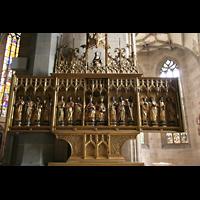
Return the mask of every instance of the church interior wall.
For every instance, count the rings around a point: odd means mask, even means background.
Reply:
[[[148,146],[142,145],[142,161],[147,165],[152,165],[156,162],[164,162],[171,163],[174,165],[200,165],[200,140],[197,128],[196,119],[199,115],[199,109],[200,77],[200,68],[199,62],[189,51],[178,48],[174,48],[172,51],[163,49],[154,51],[149,53],[142,53],[138,54],[139,70],[141,67],[144,76],[159,76],[159,72],[162,65],[167,59],[171,59],[175,61],[179,66],[180,72],[180,77],[182,85],[183,90],[184,100],[186,115],[186,119],[187,129],[189,140],[189,144],[179,145],[173,144],[172,146],[168,145],[167,149],[163,149],[162,141],[163,133],[154,132],[148,133],[143,133],[145,134],[144,138],[148,141]]]

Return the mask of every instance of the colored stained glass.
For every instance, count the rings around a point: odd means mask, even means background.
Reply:
[[[1,77],[0,84],[1,82],[0,91],[0,116],[1,116],[5,117],[6,115],[8,104],[9,95],[11,82],[12,74],[16,73],[10,68],[11,66],[13,56],[14,57],[18,57],[19,49],[20,45],[20,41],[21,33],[9,33],[7,37],[7,41],[5,50],[4,59]]]
[[[174,143],[177,144],[175,143],[180,143],[180,133],[173,133]]]
[[[182,133],[181,134],[181,143],[188,143],[188,137],[186,132]]]
[[[166,133],[167,144],[172,144],[173,142],[172,133]]]
[[[141,137],[141,144],[144,144],[144,132],[142,132],[140,133]]]

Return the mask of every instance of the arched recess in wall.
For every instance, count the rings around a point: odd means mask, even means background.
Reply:
[[[70,143],[66,140],[60,139],[56,139],[55,144],[55,149],[54,162],[66,162],[69,158],[71,156],[72,150],[71,152],[71,147]]]

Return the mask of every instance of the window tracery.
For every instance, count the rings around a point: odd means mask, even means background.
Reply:
[[[180,73],[179,75],[179,68],[177,64],[173,61],[168,59],[163,65],[160,71],[160,77],[172,77],[176,78],[174,77],[179,77]]]

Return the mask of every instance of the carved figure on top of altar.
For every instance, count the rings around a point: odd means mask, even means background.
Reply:
[[[44,125],[50,126],[49,125],[51,124],[51,120],[52,106],[52,100],[50,94],[47,94],[46,99],[45,101],[44,99]]]
[[[60,99],[60,101],[59,101],[57,106],[58,110],[58,125],[60,126],[64,126],[65,111],[65,105],[64,96],[61,96]]]
[[[103,48],[105,45],[105,37],[102,37],[102,33],[94,33],[94,36],[96,40],[96,48],[101,47]]]
[[[141,114],[142,126],[148,126],[148,115],[149,105],[147,101],[147,96],[143,97],[142,96],[140,103],[141,110]]]
[[[39,96],[36,97],[36,102],[34,106],[35,106],[35,120],[34,125],[36,126],[40,126],[41,122],[41,117],[43,104]]]
[[[106,122],[107,122],[106,115],[107,114],[106,111],[106,107],[104,103],[104,96],[100,96],[99,100],[100,100],[99,104],[96,105],[96,126],[102,125],[103,126],[107,125]]]
[[[102,63],[101,58],[100,60],[101,52],[99,56],[99,54],[96,50],[95,55],[95,56],[93,60],[93,63],[92,63],[94,67],[101,67]]]
[[[128,125],[130,126],[134,126],[134,109],[133,96],[130,96],[129,99],[126,99],[127,103],[127,108],[126,106],[127,110],[128,120]]]
[[[171,97],[167,97],[166,100],[167,101],[166,108],[168,114],[169,122],[169,126],[175,126],[176,114],[176,107],[174,102],[173,104]]]
[[[93,97],[91,94],[89,97],[89,102],[86,107],[85,114],[86,112],[86,125],[93,126],[95,125],[95,117],[96,109],[94,104],[93,103]]]
[[[81,101],[81,97],[77,97],[77,102],[75,104],[75,114],[74,112],[75,118],[75,124],[79,126],[81,126],[82,118],[82,108],[83,106]]]
[[[151,126],[158,126],[157,117],[157,108],[158,106],[156,102],[155,102],[153,97],[150,97],[149,100],[149,108],[150,116]]]
[[[102,37],[102,33],[93,33],[93,34],[92,38],[89,33],[88,36],[89,34],[88,43],[88,48],[93,48],[95,46],[96,48],[101,47],[101,48],[105,47],[105,37]]]
[[[67,118],[67,124],[68,126],[72,126],[73,124],[73,116],[74,108],[74,104],[73,100],[72,102],[73,98],[72,96],[69,96],[68,101],[66,104],[66,108],[67,116],[66,114]]]
[[[118,104],[115,100],[115,96],[113,96],[111,97],[110,108],[110,125],[112,126],[116,126],[117,124],[116,123],[117,119],[116,108]]]
[[[22,125],[22,114],[24,103],[23,98],[20,94],[18,97],[18,101],[16,101],[14,105],[15,109],[15,113],[14,117],[15,121],[15,125],[20,126]]]
[[[25,124],[26,126],[30,126],[31,124],[32,110],[34,110],[34,107],[32,107],[36,104],[31,100],[31,96],[29,96],[31,95],[27,96],[27,100],[25,106]]]
[[[166,115],[165,110],[166,112],[166,106],[165,106],[163,97],[162,96],[159,98],[159,102],[160,114],[160,126],[166,126],[167,125],[166,120]]]
[[[125,126],[125,102],[123,97],[122,94],[119,98],[119,104],[118,102],[117,112],[118,118],[119,126]]]

